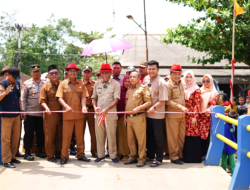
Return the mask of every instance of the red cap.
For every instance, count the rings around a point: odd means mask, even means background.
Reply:
[[[101,75],[100,69],[97,74],[97,77],[99,77],[100,73]]]
[[[102,64],[100,71],[101,72],[108,72],[112,71],[112,70],[109,64]]]
[[[170,72],[174,72],[181,73],[183,72],[180,65],[176,64],[173,64],[171,68],[172,69],[169,69]]]
[[[67,71],[70,69],[76,69],[78,71],[81,69],[77,68],[76,64],[74,63],[69,63],[66,69],[65,67],[66,72]]]

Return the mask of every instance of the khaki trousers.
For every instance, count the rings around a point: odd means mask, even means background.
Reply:
[[[47,160],[55,156],[57,157],[61,157],[62,143],[62,114],[60,113],[51,113],[51,115],[45,114],[44,119],[44,124],[45,142],[45,149],[47,157]]]
[[[185,117],[181,118],[166,118],[167,128],[167,140],[169,151],[170,160],[172,161],[178,159],[182,158],[183,156],[182,152],[183,150],[185,139],[186,130],[186,126]]]
[[[3,163],[6,163],[11,162],[12,159],[16,159],[16,155],[15,157],[18,148],[18,144],[20,139],[20,115],[16,116],[18,117],[1,117],[1,134],[2,152],[2,159]]]
[[[82,158],[80,157],[85,156],[84,149],[83,130],[83,119],[77,119],[75,120],[63,120],[63,133],[62,131],[63,136],[62,145],[61,158],[64,158],[69,159],[69,154],[68,150],[70,146],[73,130],[75,131],[76,142],[77,146],[77,158]]]
[[[118,120],[117,129],[117,151],[119,155],[129,155],[130,151],[128,146],[127,133],[127,128],[125,126],[124,121],[124,117],[123,117]]]
[[[139,156],[138,161],[146,162],[146,158],[146,117],[144,113],[134,117],[127,117],[127,132],[128,144],[130,151],[129,159],[134,160],[137,158],[137,143],[135,142],[138,142],[138,152]]]
[[[86,122],[88,122],[89,131],[91,139],[91,154],[97,153],[96,139],[95,130],[95,123],[94,114],[90,113],[86,114],[84,119],[83,120],[83,135],[84,137],[86,126]],[[94,109],[93,108],[88,110],[90,112],[94,112]]]
[[[108,149],[111,160],[117,157],[117,149],[116,138],[117,120],[107,120],[107,126],[106,128],[103,121],[99,127],[98,125],[98,120],[99,116],[96,116],[95,122],[95,126],[97,145],[97,153],[99,158],[104,158],[105,156],[105,148],[106,136],[108,140]]]

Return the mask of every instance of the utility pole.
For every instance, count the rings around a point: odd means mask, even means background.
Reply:
[[[146,49],[146,62],[148,62],[148,51],[147,38],[147,34],[146,21],[146,11],[145,4],[145,0],[143,0],[144,6],[144,19],[145,31],[144,29],[145,35]]]
[[[146,20],[146,13],[145,0],[143,0],[144,8],[144,23],[145,29],[142,28],[141,25],[140,25],[135,21],[132,15],[127,15],[126,17],[131,20],[132,20],[137,24],[135,25],[139,25],[138,26],[139,27],[144,31],[145,35],[146,50],[146,60],[148,63],[148,50],[147,35]]]
[[[17,66],[20,71],[21,71],[21,31],[23,30],[27,30],[27,27],[24,27],[24,26],[17,23],[18,24],[14,24],[16,25],[10,28],[15,31],[16,29],[18,33],[18,44],[17,59]]]

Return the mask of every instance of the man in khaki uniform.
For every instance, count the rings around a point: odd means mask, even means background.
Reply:
[[[124,122],[127,123],[127,134],[128,144],[130,151],[129,159],[126,161],[124,161],[124,164],[131,164],[137,162],[137,141],[138,143],[138,152],[139,156],[138,160],[137,167],[141,167],[145,165],[146,157],[146,115],[144,111],[148,107],[152,104],[151,99],[150,93],[148,87],[140,84],[140,74],[136,71],[132,71],[130,74],[130,78],[131,88],[127,91],[126,96],[126,104],[125,111],[131,111],[131,113],[124,115]]]
[[[184,163],[180,160],[183,156],[182,152],[183,150],[186,130],[185,115],[188,111],[188,110],[185,106],[185,96],[184,89],[183,85],[181,81],[181,72],[182,74],[181,66],[175,64],[171,67],[170,72],[170,77],[171,77],[167,83],[168,89],[168,101],[166,102],[167,108],[166,112],[167,111],[181,111],[185,113],[171,114],[173,113],[166,113],[167,136],[167,139],[169,151],[169,156],[172,163],[178,164],[182,164]]]
[[[151,94],[152,103],[152,107],[148,108],[148,112],[146,116],[147,118],[147,160],[152,161],[154,161],[149,165],[152,167],[156,167],[162,164],[164,148],[164,139],[163,130],[165,126],[165,114],[163,113],[155,113],[155,111],[165,111],[165,103],[168,99],[168,92],[167,87],[165,82],[159,75],[159,63],[156,61],[152,60],[147,63],[147,70],[148,74],[149,75],[144,78],[144,84],[148,86]],[[156,154],[156,159],[155,157]]]
[[[68,74],[69,78],[61,82],[58,88],[56,95],[59,99],[60,104],[63,106],[63,110],[66,110],[66,113],[63,113],[63,138],[62,143],[61,160],[60,164],[66,164],[69,157],[68,149],[69,149],[72,136],[73,130],[75,131],[77,146],[77,158],[81,161],[90,162],[90,160],[85,157],[84,149],[83,126],[83,121],[84,115],[87,111],[86,106],[86,97],[88,97],[88,93],[82,81],[77,79],[77,73],[80,69],[76,65],[75,63],[70,63],[67,68],[65,68]]]
[[[140,84],[144,84],[143,83],[144,78],[148,75],[147,70],[147,62],[145,61],[141,61],[139,65],[137,66],[139,66],[140,80]]]
[[[90,79],[93,73],[92,72],[92,68],[89,66],[84,66],[82,71],[83,81],[87,90],[89,95],[87,98],[86,106],[89,113],[90,112],[94,112],[94,108],[92,102],[92,100],[91,95],[92,97],[95,82],[94,81]],[[95,127],[95,123],[94,114],[93,113],[90,113],[86,114],[84,119],[83,120],[84,128],[84,132],[85,134],[86,122],[88,122],[88,124],[91,140],[91,151],[92,157],[97,158],[97,151],[96,142]]]
[[[41,104],[47,113],[44,113],[44,121],[45,143],[45,151],[47,156],[47,160],[51,162],[57,162],[56,158],[61,158],[62,140],[62,113],[51,113],[51,111],[61,111],[62,107],[60,103],[58,102],[58,98],[55,96],[59,85],[61,81],[59,81],[59,73],[58,69],[56,65],[50,65],[48,68],[48,72],[50,81],[49,82],[44,84],[41,90],[40,95],[39,103]]]
[[[116,131],[117,125],[117,118],[118,120],[117,114],[112,114],[106,115],[110,112],[117,112],[116,104],[120,98],[120,93],[121,89],[120,87],[120,83],[115,80],[111,78],[112,70],[109,64],[103,64],[100,70],[102,79],[97,81],[95,84],[92,97],[92,102],[96,113],[95,116],[95,125],[97,144],[97,151],[98,157],[94,162],[100,162],[105,160],[105,147],[106,135],[108,140],[108,148],[110,157],[113,163],[118,163],[117,156]],[[106,118],[106,123],[104,119],[98,127],[98,121],[99,117]]]

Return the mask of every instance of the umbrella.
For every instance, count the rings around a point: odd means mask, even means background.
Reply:
[[[111,38],[107,39],[100,39],[94,40],[89,44],[86,47],[82,53],[81,56],[90,55],[96,54],[105,53],[106,57],[106,64],[107,62],[107,52],[113,52],[119,50],[123,50],[132,48],[131,47],[131,46],[122,40],[115,38]]]

